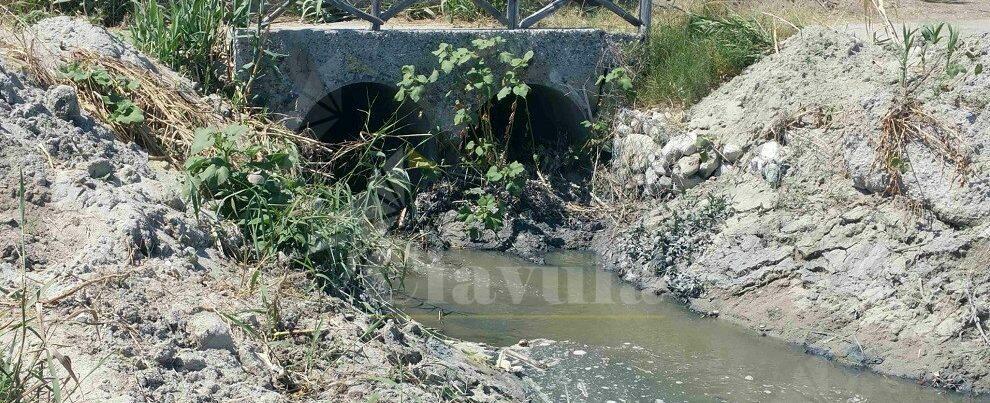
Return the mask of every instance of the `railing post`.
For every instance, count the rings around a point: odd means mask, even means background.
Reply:
[[[640,34],[645,38],[649,33],[651,28],[652,6],[652,0],[640,0],[640,14],[639,18],[641,22],[639,29]]]
[[[381,19],[381,0],[372,0],[371,15]],[[381,25],[377,23],[373,22],[372,25],[372,30],[377,31],[381,29]]]
[[[518,0],[508,0],[507,4],[506,19],[508,23],[508,29],[518,29],[518,21],[519,11]]]

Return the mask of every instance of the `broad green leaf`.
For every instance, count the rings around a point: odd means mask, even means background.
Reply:
[[[209,129],[201,128],[196,130],[196,134],[194,139],[190,148],[190,154],[195,156],[214,144],[214,133]]]

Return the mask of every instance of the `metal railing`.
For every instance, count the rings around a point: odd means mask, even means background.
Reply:
[[[506,29],[510,30],[531,28],[537,23],[565,6],[570,0],[553,0],[547,5],[531,14],[520,19],[519,0],[507,0],[507,6],[504,12],[495,7],[487,0],[471,0],[479,7],[496,20]],[[364,11],[345,0],[324,0],[324,1],[353,16],[371,22],[371,30],[379,30],[386,22],[414,4],[423,0],[401,0],[385,10],[381,10],[382,0],[372,0],[370,11]],[[639,0],[638,9],[638,17],[609,0],[589,0],[613,12],[639,30],[640,34],[648,34],[651,23],[652,0]]]

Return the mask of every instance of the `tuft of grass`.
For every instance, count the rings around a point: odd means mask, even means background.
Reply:
[[[920,144],[954,168],[961,184],[965,183],[970,170],[971,157],[969,147],[953,128],[925,111],[919,98],[922,92],[930,91],[936,94],[949,89],[969,76],[983,74],[983,65],[970,58],[971,66],[967,66],[960,55],[965,53],[958,30],[949,24],[941,23],[913,29],[902,26],[899,46],[897,52],[901,92],[895,99],[892,107],[882,119],[880,134],[874,144],[876,155],[872,169],[881,171],[886,181],[885,194],[891,196],[902,194],[905,190],[903,178],[912,168],[906,145],[913,143]],[[935,50],[945,44],[940,53]]]
[[[698,101],[723,82],[737,75],[772,49],[775,42],[775,33],[767,23],[733,14],[706,11],[697,14],[691,13],[659,22],[640,50],[642,65],[636,80],[637,102],[646,105],[661,105],[687,107]]]
[[[912,169],[911,162],[906,149],[908,144],[913,143],[921,144],[955,168],[959,176],[959,181],[964,184],[970,168],[970,155],[965,143],[955,131],[925,111],[917,100],[910,98],[898,102],[882,120],[881,133],[876,143],[877,156],[872,168],[881,170],[887,180],[885,195],[901,195],[904,190],[903,176]]]

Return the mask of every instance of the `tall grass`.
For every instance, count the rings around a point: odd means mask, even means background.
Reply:
[[[162,2],[155,0],[138,0],[133,15],[131,29],[133,40],[140,50],[153,56],[171,68],[198,82],[208,92],[215,92],[223,87],[231,75],[227,65],[226,45],[225,41],[227,37],[226,27],[232,26],[245,27],[258,12],[253,0],[169,0]]]
[[[715,87],[739,73],[772,49],[774,42],[774,33],[766,23],[732,14],[706,11],[697,14],[691,13],[659,22],[641,49],[642,67],[637,76],[637,102],[648,105],[689,106],[704,97]]]

